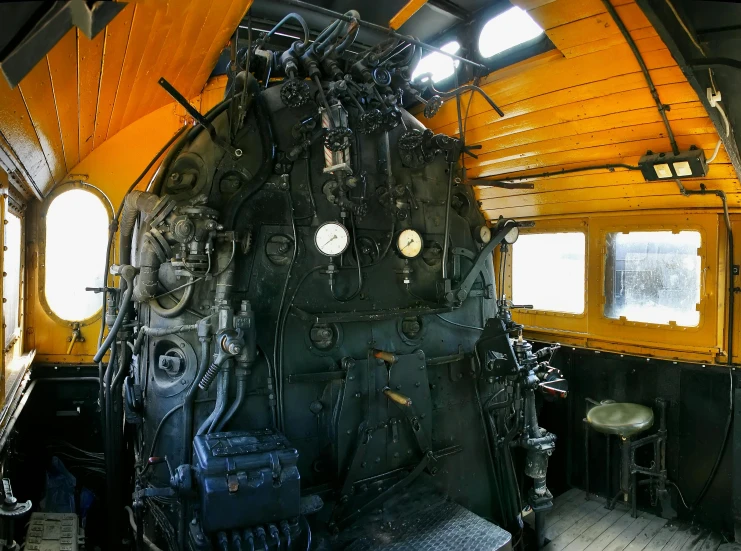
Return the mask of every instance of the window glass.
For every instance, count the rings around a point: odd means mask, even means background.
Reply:
[[[482,57],[489,58],[513,47],[531,40],[541,35],[544,31],[530,16],[527,12],[518,7],[514,7],[496,16],[487,22],[482,29],[479,38],[479,51]]]
[[[3,296],[6,300],[3,304],[3,315],[5,327],[5,348],[17,337],[20,331],[19,322],[21,267],[21,219],[11,212],[6,211],[6,223],[4,227],[4,243],[6,247],[3,258],[4,262],[3,269],[5,275],[3,281]]]
[[[674,233],[667,231],[608,233],[606,241],[605,300],[605,315],[609,318],[624,318],[630,321],[664,324],[674,322],[681,326],[698,326],[700,313],[697,309],[700,298],[701,257],[697,254],[701,244],[701,233],[693,231]]]
[[[452,76],[459,62],[443,54],[437,52],[433,52],[423,57],[419,62],[412,75],[412,80],[417,80],[420,76],[428,73],[432,73],[432,82],[436,83]],[[456,41],[452,41],[439,48],[448,53],[455,54],[460,50],[460,44]]]
[[[584,313],[585,299],[585,234],[581,232],[523,234],[512,247],[512,300],[515,305],[532,305],[534,309],[539,310],[579,314]]]
[[[80,321],[90,317],[102,308],[101,295],[86,291],[85,287],[102,287],[104,283],[103,272],[108,231],[109,215],[101,200],[94,193],[74,188],[57,196],[49,206],[46,217],[45,282],[46,300],[52,311],[61,318],[68,321]]]

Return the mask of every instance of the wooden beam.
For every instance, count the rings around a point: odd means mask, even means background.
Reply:
[[[426,2],[426,0],[409,0],[405,6],[389,21],[389,27],[395,30],[397,30],[413,16]]]

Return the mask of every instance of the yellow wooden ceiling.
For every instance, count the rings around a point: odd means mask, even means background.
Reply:
[[[188,98],[196,96],[204,86],[219,56],[253,0],[170,0],[148,0],[127,5],[106,29],[90,41],[76,29],[70,30],[65,36],[15,89],[11,90],[4,79],[0,78],[0,148],[5,151],[18,171],[10,176],[34,185],[36,194],[44,195],[96,147],[137,119],[172,101],[156,82],[163,76]]]
[[[557,49],[488,75],[481,84],[506,114],[502,119],[478,96],[472,96],[466,127],[466,144],[482,144],[478,159],[466,159],[469,178],[523,175],[611,163],[635,164],[646,151],[672,151],[663,124],[634,55],[600,0],[513,0],[541,25]],[[640,172],[600,170],[533,180],[534,190],[508,190],[481,187],[477,190],[484,212],[492,219],[500,215],[516,217],[555,216],[607,211],[721,206],[716,196],[681,197],[674,182],[646,183]],[[667,115],[680,148],[701,147],[709,158],[719,137],[701,102],[660,38],[634,0],[612,0],[646,61],[663,103],[672,106]],[[729,207],[741,206],[741,187],[723,147],[704,182],[708,188],[721,189],[729,194]],[[437,131],[457,135],[456,102],[448,101],[434,119],[425,122]],[[699,189],[699,180],[686,180],[687,189]],[[462,109],[465,114],[470,96],[462,98]]]

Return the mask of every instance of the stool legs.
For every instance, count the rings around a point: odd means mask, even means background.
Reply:
[[[585,437],[585,487],[586,499],[589,500],[590,498],[589,473],[589,432],[590,428],[588,423],[586,419],[584,419]]]

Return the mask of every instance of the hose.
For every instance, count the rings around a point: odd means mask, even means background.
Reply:
[[[221,417],[226,406],[226,395],[228,390],[229,378],[229,368],[227,363],[221,366],[218,376],[219,378],[217,390],[217,400],[214,409],[211,413],[203,422],[197,431],[195,435],[202,435],[212,431],[213,424]]]
[[[129,523],[134,533],[138,533],[138,528],[134,518],[134,513],[130,506],[126,505],[124,508],[128,514]],[[145,544],[149,547],[150,551],[164,551],[155,544],[145,535],[143,535],[143,539]]]

